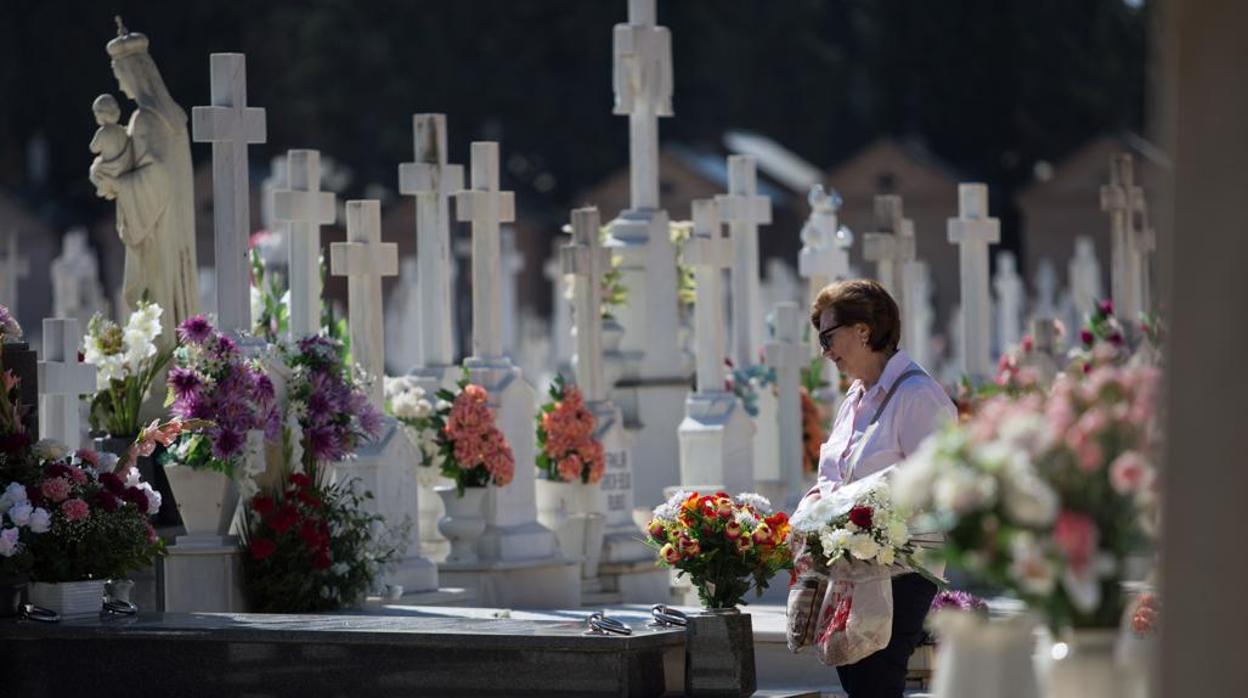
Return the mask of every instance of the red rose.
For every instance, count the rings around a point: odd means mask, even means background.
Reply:
[[[308,547],[314,549],[321,547],[322,536],[315,521],[309,520],[305,520],[300,527],[299,534]]]
[[[320,498],[315,494],[310,491],[305,489],[300,491],[298,495],[299,500],[306,506],[313,509],[320,509],[322,504]]]
[[[99,474],[99,483],[108,491],[116,495],[120,495],[125,489],[124,481],[117,474],[110,472]]]
[[[271,496],[265,495],[256,495],[251,501],[250,505],[253,511],[265,518],[272,513],[274,509],[274,502]]]
[[[311,485],[311,479],[305,473],[295,473],[290,476],[289,482],[292,486],[300,488],[305,488]]]
[[[117,511],[120,505],[120,501],[111,493],[107,491],[100,491],[96,496],[95,500],[99,507],[104,511],[110,513]]]
[[[850,510],[849,515],[850,522],[863,529],[871,529],[873,520],[873,508],[864,506],[856,506]]]
[[[277,533],[280,534],[285,532],[295,525],[299,518],[297,510],[291,505],[287,504],[279,509],[269,522],[270,527]]]
[[[149,505],[148,499],[145,493],[137,487],[128,487],[120,496],[122,500],[134,504],[140,512],[146,513]]]
[[[262,561],[272,555],[275,551],[277,546],[273,540],[266,538],[256,538],[251,543],[249,547],[253,559],[257,561]]]

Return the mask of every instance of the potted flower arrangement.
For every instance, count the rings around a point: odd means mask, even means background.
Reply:
[[[167,404],[175,418],[194,421],[194,426],[180,430],[160,457],[177,499],[179,511],[188,536],[223,536],[228,534],[239,500],[238,475],[247,454],[248,433],[254,430],[264,431],[270,438],[276,438],[281,427],[281,416],[276,404],[274,384],[256,361],[247,359],[230,337],[216,330],[204,316],[191,316],[178,327],[181,344],[175,352],[174,367],[169,371]]]
[[[161,318],[164,310],[158,305],[142,299],[123,327],[98,313],[89,321],[84,339],[84,361],[97,367],[97,389],[90,401],[89,422],[97,450],[123,456],[137,437],[142,426],[140,413],[155,379],[165,370],[173,356],[174,344],[161,350],[156,344],[162,332]],[[144,479],[153,483],[162,495],[162,509],[157,520],[161,525],[178,525],[176,505],[163,469],[150,457],[140,457],[137,466]]]
[[[703,613],[690,616],[686,649],[686,693],[715,687],[750,696],[756,687],[752,629],[749,614],[740,614],[738,606],[752,587],[760,597],[775,573],[793,566],[789,545],[790,525],[784,512],[772,512],[770,502],[757,494],[743,493],[734,497],[724,492],[705,495],[680,490],[655,510],[647,529],[647,544],[658,552],[660,564],[678,571],[678,576],[689,575],[703,605]]]
[[[361,443],[377,437],[382,427],[382,415],[373,406],[345,360],[345,349],[340,341],[325,336],[315,335],[297,340],[292,347],[284,351],[285,363],[292,373],[287,381],[287,411],[297,419],[302,433],[303,469],[310,472],[318,465],[346,459],[352,455]]]
[[[0,557],[7,559],[5,565],[19,566],[31,576],[30,601],[67,616],[96,613],[100,610],[105,582],[150,565],[164,549],[148,519],[160,509],[161,497],[148,483],[142,481],[130,458],[118,462],[115,456],[84,449],[71,454],[58,442],[42,441],[31,447],[26,468],[7,470],[14,479],[4,482],[0,503],[7,524],[0,533]]]
[[[581,391],[558,374],[549,389],[548,401],[542,405],[536,418],[537,468],[544,475],[535,482],[539,522],[554,531],[564,552],[580,551],[583,577],[588,578],[596,576],[603,543],[606,503],[600,484],[605,471],[605,456],[602,444],[595,438],[596,418],[586,406]]]
[[[513,480],[515,468],[514,457],[511,448],[501,430],[496,426],[487,391],[481,386],[469,383],[466,376],[458,383],[456,391],[438,390],[436,402],[417,409],[426,416],[405,420],[416,432],[423,458],[439,467],[443,475],[455,484],[434,488],[443,503],[446,513],[438,523],[438,530],[452,543],[447,563],[471,563],[477,560],[475,546],[485,529],[483,513],[484,500],[489,486],[504,487]]]
[[[1015,400],[1003,395],[987,400],[964,427],[953,426],[927,441],[899,470],[894,482],[896,498],[926,512],[926,521],[947,533],[946,558],[983,586],[1009,591],[1041,615],[1066,643],[1071,656],[1079,656],[1077,677],[1056,663],[1052,679],[1062,695],[1113,695],[1105,682],[1116,682],[1110,651],[1128,599],[1123,587],[1129,556],[1147,550],[1155,524],[1158,496],[1153,460],[1160,440],[1153,414],[1160,372],[1152,366],[1127,366],[1111,362],[1092,367],[1085,376],[1082,365],[1057,380],[1047,395],[1031,394]],[[1090,653],[1104,661],[1086,662]]]
[[[329,611],[358,605],[374,585],[383,567],[395,558],[400,546],[378,534],[382,517],[364,512],[364,505],[372,493],[358,492],[352,483],[327,484],[319,473],[286,472],[276,485],[255,495],[244,508],[241,540],[245,589],[250,609],[257,612],[307,613]]]

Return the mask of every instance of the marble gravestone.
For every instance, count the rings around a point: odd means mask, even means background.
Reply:
[[[1069,283],[1073,302],[1077,311],[1079,323],[1084,322],[1095,311],[1097,301],[1104,298],[1100,264],[1096,256],[1094,241],[1090,237],[1081,236],[1075,239],[1075,253],[1068,266]]]
[[[1143,189],[1134,183],[1133,157],[1128,153],[1118,153],[1111,156],[1109,164],[1110,182],[1101,188],[1100,197],[1101,209],[1110,215],[1110,232],[1112,244],[1111,273],[1111,293],[1116,315],[1132,324],[1140,312],[1146,310],[1144,280],[1145,255],[1136,216],[1143,210]]]
[[[616,313],[624,331],[618,356],[621,363],[620,379],[610,395],[634,433],[635,495],[640,504],[652,506],[661,501],[664,488],[678,483],[678,440],[670,426],[681,418],[681,402],[688,386],[688,362],[675,330],[679,325],[675,248],[670,238],[668,213],[660,207],[659,184],[658,118],[672,116],[673,68],[670,31],[656,24],[656,0],[628,0],[628,21],[614,26],[613,55],[614,114],[629,117],[630,206],[610,223],[609,246],[617,257],[623,285],[630,289],[627,303]]]
[[[989,294],[989,245],[1001,242],[999,220],[988,216],[988,189],[986,184],[964,183],[959,185],[959,217],[948,219],[948,240],[959,246],[961,327],[960,332],[961,373],[976,383],[989,380],[994,374],[990,351],[991,339],[991,300]]]
[[[376,200],[358,200],[346,202],[347,241],[330,245],[330,267],[332,275],[348,277],[348,318],[352,355],[368,380],[367,391],[371,404],[381,413],[384,408],[384,327],[382,321],[382,277],[397,274],[397,245],[381,242],[380,205]],[[419,519],[416,476],[412,466],[420,457],[419,452],[391,417],[384,417],[381,436],[357,449],[355,458],[334,464],[334,470],[345,478],[359,478],[359,486],[375,494],[368,504],[392,530],[409,525],[411,535],[395,566],[386,572],[386,583],[403,587],[407,593],[436,591],[438,587],[438,573],[433,563],[419,554]],[[292,239],[292,252],[299,240],[297,236]]]
[[[418,349],[422,334],[419,322],[420,294],[417,278],[418,261],[413,255],[400,259],[398,282],[393,288],[385,305],[384,319],[385,331],[385,352],[388,374],[400,373],[417,364],[419,353]]]
[[[1011,252],[1004,249],[996,254],[997,268],[993,282],[996,298],[995,306],[996,314],[996,346],[999,354],[1003,354],[1017,346],[1022,338],[1026,292],[1023,281],[1018,272],[1015,255]]]
[[[455,193],[457,218],[472,225],[472,293],[473,355],[464,361],[471,382],[486,388],[497,425],[510,445],[515,461],[515,477],[506,487],[488,487],[485,508],[486,530],[478,542],[478,561],[470,563],[445,563],[440,570],[445,583],[474,590],[482,604],[509,607],[521,606],[535,608],[573,607],[580,602],[580,562],[563,558],[553,533],[537,521],[535,494],[535,421],[537,396],[503,352],[501,328],[501,263],[500,224],[515,220],[515,194],[499,189],[499,145],[494,142],[474,142],[471,147],[471,188]]]
[[[84,329],[97,312],[107,316],[109,311],[103,288],[100,282],[98,260],[88,245],[88,233],[85,228],[77,227],[68,231],[63,238],[62,253],[52,261],[50,269],[53,299],[53,316],[57,318],[70,318],[78,320],[80,327]]]
[[[735,494],[754,489],[753,440],[755,428],[737,395],[725,389],[724,342],[722,322],[722,271],[731,268],[734,251],[731,240],[723,237],[714,201],[701,199],[692,201],[694,233],[684,246],[685,261],[694,268],[696,278],[695,331],[697,376],[696,390],[687,397],[685,404],[686,416],[679,426],[681,487],[703,491],[725,490]]]

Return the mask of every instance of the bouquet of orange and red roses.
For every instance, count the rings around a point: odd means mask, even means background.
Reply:
[[[773,511],[769,500],[757,494],[743,493],[733,497],[722,491],[708,496],[694,492],[678,492],[665,503],[656,508],[648,528],[647,544],[658,551],[660,564],[679,570],[680,574],[689,576],[704,606],[711,609],[731,608],[743,603],[746,594],[752,586],[760,597],[777,571],[791,568],[793,563],[789,542],[790,525],[786,513]]]

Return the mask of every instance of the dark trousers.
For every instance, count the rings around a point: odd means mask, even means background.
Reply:
[[[923,623],[937,590],[936,586],[918,574],[912,573],[892,578],[892,589],[894,605],[891,640],[885,648],[853,664],[836,668],[842,686],[851,698],[899,698],[903,695],[908,660],[923,637]]]

